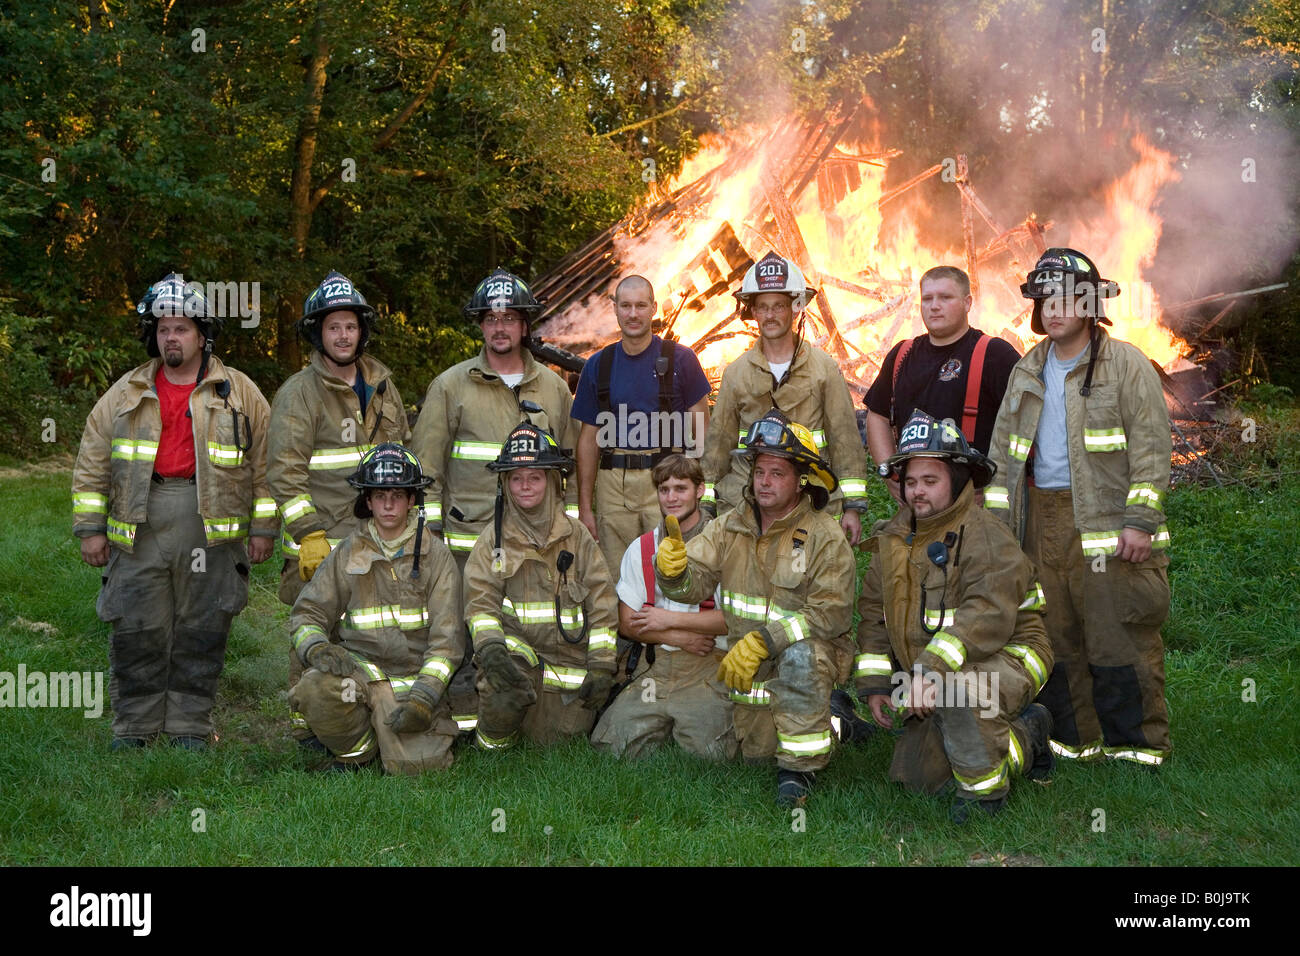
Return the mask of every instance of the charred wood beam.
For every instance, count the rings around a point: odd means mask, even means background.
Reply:
[[[972,205],[964,192],[961,195],[961,218],[965,260],[970,286],[970,293],[977,301],[979,297],[978,270],[978,259],[975,247],[974,228]],[[969,182],[969,174],[966,154],[959,154],[957,158],[957,182]]]
[[[877,207],[880,207],[924,181],[941,172],[943,168],[943,164],[937,164],[894,188],[882,194],[876,202]]]

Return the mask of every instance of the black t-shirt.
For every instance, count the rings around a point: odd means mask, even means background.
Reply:
[[[897,399],[893,401],[892,425],[896,434],[916,407],[940,420],[950,418],[961,427],[970,363],[980,332],[972,327],[962,338],[945,346],[934,346],[927,334],[914,339],[897,378]],[[997,413],[1012,369],[1021,357],[1014,347],[1001,338],[992,337],[986,349],[973,446],[987,455]],[[865,397],[864,404],[872,412],[890,419],[895,362],[902,342],[891,349],[876,380]]]

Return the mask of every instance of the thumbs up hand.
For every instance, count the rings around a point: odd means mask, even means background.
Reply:
[[[661,541],[656,554],[656,565],[659,572],[664,578],[677,578],[687,569],[687,554],[677,517],[669,515],[665,520],[668,536]]]

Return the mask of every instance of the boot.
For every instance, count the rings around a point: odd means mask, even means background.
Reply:
[[[206,751],[209,747],[206,738],[193,735],[179,735],[170,738],[170,744],[174,747],[196,752]]]
[[[859,717],[847,691],[836,689],[831,691],[830,702],[830,709],[832,717],[832,726],[836,729],[839,742],[845,744],[852,743],[859,744],[864,742],[874,734],[877,729],[876,725]]]
[[[1053,728],[1053,720],[1050,712],[1043,704],[1033,703],[1024,710],[1020,717],[1030,735],[1031,748],[1030,761],[1024,772],[1025,779],[1040,780],[1048,778],[1055,768],[1056,758],[1050,747],[1050,739]]]
[[[146,739],[141,737],[125,736],[121,737],[116,737],[111,741],[110,750],[114,752],[127,750],[144,748],[147,744]]]
[[[977,800],[960,797],[955,798],[950,808],[950,820],[959,825],[964,825],[976,807],[990,816],[996,815],[1006,805],[1006,796],[990,800]]]
[[[815,773],[778,769],[777,782],[777,805],[781,807],[790,808],[801,806],[806,802],[815,779]]]
[[[330,753],[327,749],[314,733],[308,737],[295,739],[298,747],[310,754],[318,754],[322,755]]]

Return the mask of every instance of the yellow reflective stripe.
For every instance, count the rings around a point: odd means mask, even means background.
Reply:
[[[543,664],[543,685],[568,691],[578,689],[584,681],[587,671],[583,668],[569,668],[551,664],[548,662]]]
[[[1168,547],[1171,541],[1169,529],[1165,523],[1158,526],[1157,531],[1152,540],[1152,546],[1154,550],[1160,550]]]
[[[537,667],[540,662],[535,652],[528,643],[517,637],[512,635],[504,635],[506,647],[509,652],[521,655],[527,660],[532,667]]]
[[[1099,756],[1102,751],[1102,741],[1099,740],[1089,744],[1074,746],[1061,743],[1052,738],[1049,742],[1051,750],[1058,756],[1067,759],[1086,760]]]
[[[265,519],[274,517],[277,509],[274,499],[270,498],[255,498],[254,503],[253,516],[255,520]]]
[[[295,497],[287,501],[281,510],[282,516],[286,522],[291,522],[307,514],[316,513],[312,498],[309,492]]]
[[[1135,505],[1144,504],[1150,507],[1158,509],[1161,507],[1162,493],[1153,483],[1137,483],[1130,487],[1126,501],[1126,507]]]
[[[768,706],[771,702],[769,693],[765,688],[765,682],[756,682],[752,684],[751,690],[747,693],[734,689],[730,690],[730,698],[733,702],[755,706]]]
[[[963,643],[957,638],[940,631],[931,638],[924,651],[931,653],[943,660],[954,671],[959,670],[965,659],[965,649]]]
[[[369,607],[348,610],[345,615],[345,623],[351,628],[360,630],[396,626],[403,630],[417,629],[428,625],[428,611],[426,607],[414,608],[403,608],[397,605]]]
[[[440,500],[425,501],[424,514],[426,522],[442,522],[442,512]]]
[[[577,519],[579,516],[579,510],[577,504],[565,504],[565,512],[566,516]]]
[[[867,493],[866,483],[864,479],[848,478],[840,481],[840,486],[846,498],[852,498],[865,497]]]
[[[103,494],[91,492],[73,493],[73,507],[74,513],[88,513],[105,514],[107,510],[107,497]]]
[[[449,660],[441,658],[431,658],[423,664],[419,672],[419,675],[436,677],[442,679],[444,683],[450,680],[453,668]]]
[[[245,536],[249,526],[249,521],[244,518],[226,518],[210,521],[204,520],[205,533],[209,541],[230,539]]]
[[[706,482],[704,492],[700,500],[700,504],[716,505],[716,498],[714,486],[713,482]]]
[[[1002,486],[989,486],[984,489],[984,506],[988,509],[1009,509],[1009,493],[1007,488]]]
[[[789,644],[793,644],[806,638],[806,621],[802,613],[791,613],[777,607],[772,607],[768,614],[768,622],[775,625],[785,636]]]
[[[882,675],[888,676],[891,672],[892,666],[890,659],[887,655],[861,653],[855,659],[853,676]]]
[[[296,559],[300,551],[300,546],[296,543],[288,532],[287,528],[282,528],[282,531],[280,543],[282,552],[285,556]],[[336,548],[343,539],[327,538],[327,542],[331,549]]]
[[[939,609],[928,609],[925,613],[925,622],[927,626],[937,629],[952,627],[955,620],[955,609],[946,609],[941,620]]]
[[[613,630],[607,628],[597,628],[590,632],[588,638],[588,648],[589,652],[606,648],[613,650],[616,646],[616,641]]]
[[[116,438],[112,440],[110,458],[131,461],[131,460],[152,461],[156,458],[159,444],[155,441]]]
[[[983,793],[998,789],[1005,785],[1007,780],[1007,760],[1004,759],[995,770],[985,775],[977,777],[966,777],[954,771],[953,775],[961,789],[973,793]]]
[[[1011,457],[1019,461],[1026,461],[1032,447],[1033,442],[1032,438],[1026,438],[1013,434],[1009,435],[1009,453]]]
[[[735,616],[751,620],[765,621],[767,617],[766,602],[763,598],[722,590],[723,611],[730,610]]]
[[[468,624],[471,633],[471,637],[477,638],[482,631],[489,630],[501,630],[501,623],[493,616],[487,613],[474,615],[469,619]]]
[[[1047,679],[1047,669],[1041,657],[1031,648],[1025,645],[1009,644],[1004,647],[1005,652],[1021,661],[1034,683],[1034,690],[1035,696]]]
[[[350,752],[337,755],[342,758],[352,758],[361,756],[376,748],[378,746],[372,730],[369,728],[355,746],[355,749]]]
[[[1102,746],[1102,752],[1107,758],[1127,760],[1147,765],[1160,766],[1168,756],[1167,752],[1129,746],[1116,747]]]
[[[444,540],[450,550],[467,552],[472,550],[477,539],[478,535],[472,533],[468,534],[453,532],[443,530]]]
[[[290,716],[290,720],[291,728],[296,729],[309,729],[309,725],[304,715],[299,712],[291,711]]]
[[[453,715],[452,718],[456,723],[459,730],[463,732],[475,730],[477,726],[477,715]]]
[[[366,676],[367,682],[373,682],[387,679],[387,675],[377,665],[354,652],[349,652],[358,667]]]
[[[1024,755],[1015,733],[1008,729],[1009,747],[1008,761],[1010,769],[1013,774],[1021,771],[1024,765]]]
[[[1024,599],[1017,610],[1039,610],[1046,607],[1045,595],[1039,582],[1036,579],[1033,585],[1027,592]]]
[[[127,546],[132,545],[137,529],[137,524],[129,522],[120,522],[109,516],[107,520],[107,536],[110,541]]]
[[[313,624],[307,624],[299,627],[293,634],[291,639],[293,648],[296,650],[303,644],[306,639],[313,635],[318,635],[322,638],[328,640],[327,636],[321,627]]]
[[[787,735],[778,733],[778,740],[777,751],[796,756],[806,756],[817,755],[830,752],[832,744],[832,737],[830,729],[826,731],[800,735]]]
[[[327,448],[314,450],[308,464],[309,469],[337,469],[345,467],[353,467],[360,463],[364,453],[362,449],[356,446],[343,448]]]
[[[390,685],[395,695],[399,693],[408,693],[415,681],[414,677],[390,677],[388,679]]]
[[[481,749],[489,750],[506,749],[513,745],[518,735],[517,731],[502,738],[491,738],[484,734],[481,729],[476,726],[475,735],[476,745]]]
[[[1085,556],[1094,557],[1099,555],[1115,553],[1119,545],[1120,532],[1114,531],[1081,534],[1081,542],[1082,550]]]
[[[1105,429],[1084,429],[1084,446],[1086,451],[1093,452],[1101,452],[1127,449],[1127,440],[1123,427]]]
[[[492,461],[499,457],[502,447],[502,443],[466,441],[457,440],[453,444],[450,458],[477,461]]]
[[[207,447],[209,459],[215,464],[228,467],[242,464],[244,456],[243,450],[233,445],[226,445],[209,441]]]

